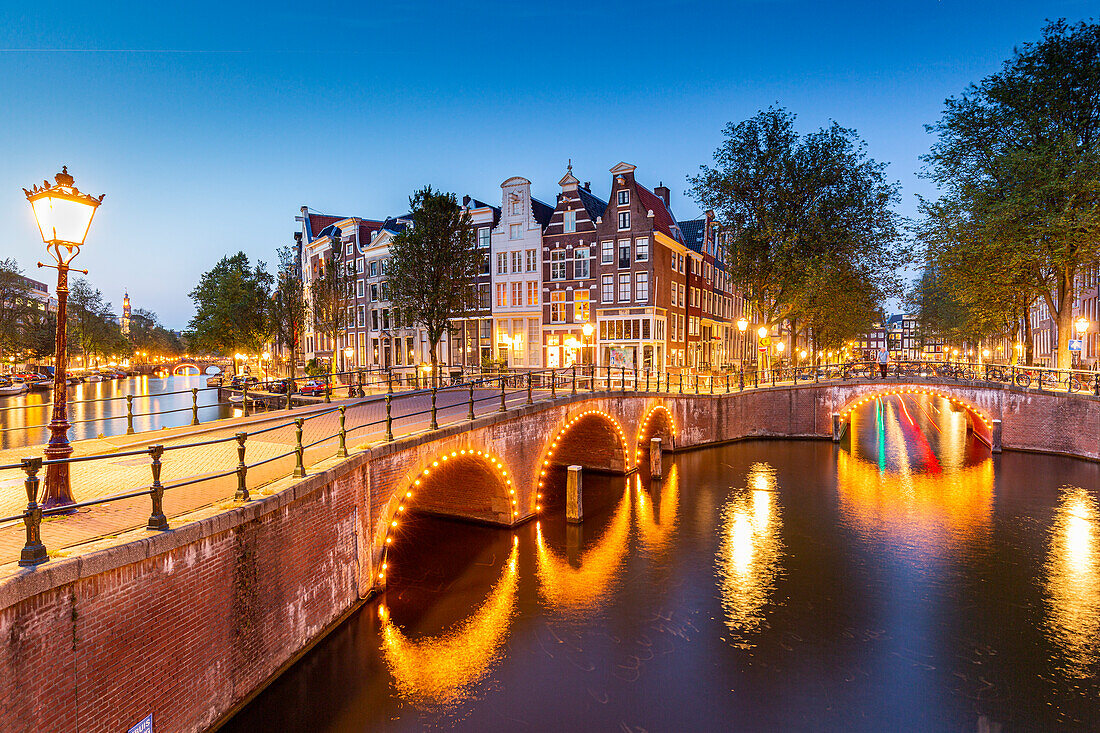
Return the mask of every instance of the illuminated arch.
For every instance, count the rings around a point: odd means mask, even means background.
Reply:
[[[564,424],[556,433],[545,450],[539,467],[538,486],[539,491],[536,495],[536,501],[541,500],[542,496],[541,491],[544,485],[546,473],[551,464],[550,460],[554,455],[564,437],[577,423],[586,418],[594,416],[606,420],[611,426],[618,439],[623,454],[624,472],[629,472],[635,468],[635,464],[631,460],[625,433],[619,421],[607,412],[596,409],[589,409],[578,413],[567,420]],[[536,511],[541,511],[541,506],[536,504]]]
[[[661,421],[666,422],[668,429],[668,442],[667,449],[674,449],[676,430],[671,411],[664,404],[657,404],[649,409],[639,427],[635,442],[635,462],[640,462],[649,449],[649,439],[657,436],[651,433],[659,432],[658,426]],[[654,429],[650,434],[651,425]]]
[[[946,392],[932,387],[901,386],[892,388],[885,388],[853,397],[842,407],[837,411],[840,416],[842,427],[850,421],[852,411],[873,400],[893,396],[916,395],[924,395],[943,398],[964,409],[977,420],[983,424],[987,431],[992,430],[992,419],[977,407]]]
[[[184,375],[184,370],[194,369],[194,375],[200,375],[204,372],[197,364],[189,363],[181,363],[172,368],[172,374],[175,376],[179,376]]]
[[[384,583],[388,568],[389,549],[396,540],[403,515],[412,507],[419,490],[432,473],[452,460],[475,460],[496,473],[508,492],[507,497],[511,504],[510,515],[513,523],[517,520],[518,508],[515,487],[512,478],[512,473],[507,470],[503,461],[489,451],[470,447],[445,451],[428,461],[408,478],[405,491],[393,491],[383,510],[375,532],[375,546],[379,549],[378,556],[379,564],[374,578],[378,585]]]

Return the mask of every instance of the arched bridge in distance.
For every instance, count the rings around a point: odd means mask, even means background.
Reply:
[[[906,382],[865,380],[785,386],[711,395],[632,392],[586,393],[545,401],[365,448],[322,474],[307,478],[302,486],[323,485],[348,499],[355,516],[361,592],[385,585],[386,549],[402,539],[403,514],[414,510],[506,527],[536,518],[552,487],[547,476],[565,466],[578,464],[586,470],[621,474],[647,468],[650,439],[660,437],[665,451],[754,438],[841,439],[853,410],[870,399],[907,394],[928,394],[946,398],[967,415],[974,434],[997,452],[1004,448],[1068,454],[1100,459],[1100,400],[1090,395],[1041,392],[1014,387],[933,380]]]
[[[142,373],[151,373],[162,370],[166,371],[173,376],[206,374],[206,370],[212,366],[224,371],[231,363],[229,359],[180,357],[179,359],[165,361],[140,364],[136,366],[136,370]]]

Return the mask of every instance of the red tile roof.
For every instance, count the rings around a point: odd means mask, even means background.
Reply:
[[[662,199],[635,181],[635,185],[641,202],[646,209],[654,211],[654,229],[660,231],[681,244],[684,241],[673,215],[665,205]]]
[[[311,238],[316,238],[321,231],[326,227],[348,217],[322,215],[310,213],[308,213],[310,234]]]

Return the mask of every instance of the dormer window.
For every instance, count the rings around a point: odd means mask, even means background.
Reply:
[[[618,192],[618,202],[617,202],[619,206],[624,206],[629,204],[629,189],[623,189]]]
[[[576,211],[565,211],[563,217],[563,233],[572,233],[576,231]]]

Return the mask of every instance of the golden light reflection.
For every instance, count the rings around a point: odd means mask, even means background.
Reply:
[[[635,519],[643,552],[654,557],[663,556],[670,546],[677,523],[679,496],[678,467],[673,463],[664,481],[651,483],[650,492],[657,492],[656,502],[642,487],[640,476],[635,476],[636,494],[636,506]]]
[[[926,473],[907,471],[881,471],[877,465],[859,460],[840,450],[837,455],[837,485],[840,510],[847,523],[858,531],[877,538],[884,537],[933,554],[940,554],[950,543],[970,540],[990,529],[993,511],[994,473],[991,459],[969,467],[940,473]]]
[[[629,489],[626,489],[606,529],[598,542],[583,554],[578,567],[574,568],[566,560],[558,558],[548,547],[542,534],[541,523],[536,526],[536,539],[539,591],[545,602],[556,611],[584,617],[601,607],[608,596],[627,552],[630,523]]]
[[[1050,554],[1046,569],[1046,593],[1049,611],[1049,634],[1062,652],[1062,668],[1067,675],[1079,678],[1089,677],[1100,656],[1100,549],[1097,502],[1084,489],[1066,487],[1056,512],[1051,534]]]
[[[717,558],[717,569],[726,624],[741,646],[752,647],[751,636],[764,623],[764,609],[774,590],[783,549],[779,534],[781,519],[776,495],[776,471],[768,463],[756,463],[751,467],[747,477],[748,489],[734,492],[722,509],[722,531]]]
[[[385,605],[379,608],[382,624],[383,656],[393,678],[397,693],[403,698],[420,707],[451,707],[474,696],[477,684],[487,676],[503,656],[501,648],[507,637],[515,610],[518,582],[518,544],[514,544],[502,576],[479,609],[457,628],[443,636],[414,641],[408,638],[391,620]]]

